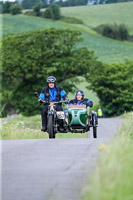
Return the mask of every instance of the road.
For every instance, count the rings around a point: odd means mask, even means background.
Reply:
[[[92,138],[92,133],[89,134],[89,138],[75,139],[44,139],[22,140],[12,140],[2,141],[1,156],[2,165],[1,176],[1,200],[79,200],[82,195],[83,189],[88,180],[88,176],[92,173],[97,163],[99,155],[98,147],[103,144],[107,144],[111,140],[122,123],[122,119],[116,118],[110,119],[99,119],[98,136],[97,140]]]

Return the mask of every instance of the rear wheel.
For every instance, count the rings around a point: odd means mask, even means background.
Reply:
[[[92,120],[93,130],[93,137],[96,138],[97,138],[97,123],[98,125],[97,115],[95,111],[92,116]]]
[[[47,126],[49,137],[50,139],[55,138],[54,124],[54,116],[53,115],[49,115],[48,120],[48,128]]]

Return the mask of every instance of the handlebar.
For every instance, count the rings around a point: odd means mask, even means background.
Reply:
[[[54,101],[50,100],[46,101],[40,98],[41,99],[37,100],[43,103],[66,103],[66,101]]]
[[[48,101],[41,99],[43,98],[39,98],[39,97],[38,92],[34,92],[34,95],[40,99],[38,101],[38,102],[43,103],[49,103],[47,104],[52,103],[66,103],[66,101],[58,101],[46,100]]]

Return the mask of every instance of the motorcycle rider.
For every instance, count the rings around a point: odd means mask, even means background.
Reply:
[[[84,98],[84,92],[81,90],[77,90],[75,93],[75,99],[73,99],[69,101],[69,105],[81,105],[85,104],[87,106],[92,107],[93,106],[93,102],[90,100],[86,98]]]
[[[55,101],[60,101],[61,99],[61,98],[68,103],[69,101],[66,93],[63,89],[62,87],[58,86],[56,86],[56,78],[53,76],[51,76],[47,78],[47,87],[43,88],[38,100],[41,104],[42,100],[42,99],[46,101],[50,100]],[[42,122],[42,127],[41,131],[44,131],[44,133],[47,129],[47,116],[48,108],[48,104],[47,102],[42,110],[42,116],[41,114]],[[58,120],[59,127],[59,131],[62,132],[64,131],[63,124],[63,120]],[[63,111],[62,106],[62,105],[63,104],[59,103],[54,105],[56,105],[56,110],[59,111]]]
[[[98,110],[98,117],[101,118],[103,117],[102,109],[100,107]]]

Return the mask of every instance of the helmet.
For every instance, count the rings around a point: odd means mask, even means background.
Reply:
[[[82,95],[82,100],[84,97],[84,92],[81,90],[77,90],[75,93],[75,98],[77,98],[77,95]]]
[[[47,83],[51,83],[49,82],[55,83],[56,82],[56,78],[53,76],[51,76],[47,78]]]

